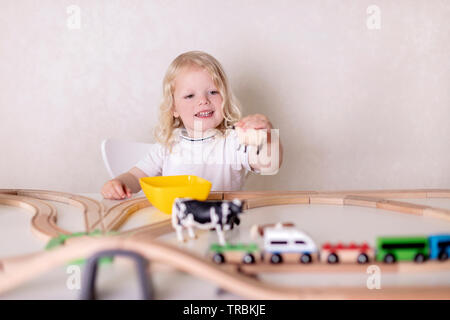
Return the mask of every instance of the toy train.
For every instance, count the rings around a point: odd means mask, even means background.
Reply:
[[[357,244],[353,243],[347,244],[334,244],[327,243],[323,244],[320,251],[310,236],[296,229],[292,226],[278,224],[274,227],[267,227],[263,234],[264,240],[264,250],[259,250],[257,243],[243,244],[212,244],[209,251],[215,263],[238,263],[251,264],[259,262],[268,262],[275,264],[286,262],[308,264],[314,261],[331,264],[342,263],[353,263],[364,264],[375,261],[391,264],[400,261],[412,261],[421,263],[429,259],[444,261],[448,259],[450,251],[450,234],[433,235],[428,237],[377,237],[376,242],[376,248],[370,247],[367,243]]]

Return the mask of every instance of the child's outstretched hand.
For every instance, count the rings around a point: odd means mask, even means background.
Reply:
[[[101,193],[104,198],[107,199],[119,200],[132,197],[131,196],[131,189],[127,186],[121,181],[117,179],[114,179],[107,181],[102,188]]]
[[[263,135],[256,130],[265,129],[268,131],[272,129],[272,125],[269,120],[265,115],[259,114],[254,114],[245,117],[239,121],[234,125],[238,135],[239,144],[260,146],[267,141],[267,133],[263,131]]]
[[[256,129],[254,130],[261,129],[272,129],[272,125],[269,120],[265,115],[259,114],[255,114],[247,116],[246,116],[236,123],[235,122],[235,127],[241,128],[245,131],[248,129]]]
[[[254,114],[245,117],[234,125],[237,134],[239,146],[238,151],[241,145],[245,145],[244,152],[247,152],[247,145],[257,146],[255,148],[251,148],[249,154],[249,163],[251,168],[259,170],[263,174],[275,174],[277,173],[282,161],[282,148],[278,133],[276,132],[272,133],[273,126],[267,117],[261,114]],[[272,154],[272,141],[275,136],[276,142],[276,153]]]

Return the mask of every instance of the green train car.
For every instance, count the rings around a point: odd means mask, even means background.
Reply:
[[[66,240],[73,238],[81,237],[85,236],[96,237],[108,236],[117,235],[119,232],[112,231],[104,233],[99,230],[97,230],[90,232],[78,232],[70,234],[62,234],[49,240],[45,248],[45,250],[49,251],[64,245]],[[78,265],[84,264],[87,260],[84,258],[80,258],[69,262],[69,265],[77,264]],[[105,257],[100,259],[100,264],[108,264],[113,262],[113,257]]]
[[[244,244],[241,243],[237,244],[228,244],[222,245],[215,243],[210,246],[210,251],[212,254],[212,259],[215,263],[219,264],[226,263],[237,263],[252,264],[260,261],[260,256],[258,247],[256,243]]]
[[[426,261],[429,257],[429,245],[427,237],[419,236],[415,237],[378,237],[376,241],[376,260],[390,264],[399,261],[414,261],[420,263]]]

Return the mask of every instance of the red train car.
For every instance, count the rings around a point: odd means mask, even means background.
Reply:
[[[347,244],[340,243],[336,244],[325,243],[322,247],[320,251],[320,260],[321,262],[333,264],[338,263],[355,263],[364,264],[374,260],[375,254],[375,250],[366,243],[358,244],[353,243]]]

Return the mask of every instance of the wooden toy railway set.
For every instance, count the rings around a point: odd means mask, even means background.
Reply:
[[[140,272],[144,298],[154,297],[144,277],[147,263],[155,262],[169,265],[174,268],[212,283],[227,291],[248,299],[450,299],[450,286],[383,287],[382,291],[358,287],[288,287],[260,281],[252,275],[267,272],[311,272],[315,273],[336,272],[366,272],[368,260],[360,260],[362,253],[367,253],[367,257],[384,272],[400,273],[407,272],[425,272],[450,271],[450,261],[445,254],[423,263],[396,261],[373,261],[374,253],[364,244],[352,245],[323,244],[322,249],[322,261],[298,260],[294,263],[278,263],[268,260],[264,262],[244,259],[242,263],[228,264],[219,264],[210,257],[200,256],[158,239],[162,235],[174,232],[170,216],[165,220],[130,230],[119,232],[121,225],[135,212],[152,204],[144,197],[121,201],[108,208],[98,201],[84,196],[52,191],[17,189],[0,189],[0,205],[19,207],[32,213],[31,226],[33,233],[44,241],[59,239],[61,245],[52,249],[21,256],[0,258],[0,295],[52,269],[76,259],[89,258],[86,269],[95,270],[96,263],[100,257],[116,255],[127,255],[135,258]],[[450,221],[450,210],[410,203],[406,199],[450,198],[450,189],[422,189],[420,190],[348,191],[330,192],[304,191],[210,192],[207,201],[240,199],[244,210],[290,204],[356,206],[374,208]],[[47,201],[55,201],[80,208],[84,216],[84,232],[76,235],[58,226],[57,212],[54,206]],[[328,260],[339,250],[352,250],[351,259],[362,263],[332,263],[338,260]],[[82,298],[94,298],[92,272],[84,279]],[[220,245],[213,245],[217,252],[224,248]],[[421,259],[415,261],[422,262],[429,257],[425,254]],[[241,250],[248,251],[250,247],[240,246]]]

